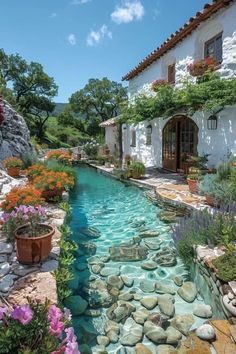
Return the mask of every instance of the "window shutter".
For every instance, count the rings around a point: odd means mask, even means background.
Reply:
[[[175,64],[171,64],[173,65],[169,65],[168,68],[168,83],[172,83],[171,84],[175,83]]]
[[[222,60],[222,54],[223,56],[222,49],[222,33],[220,36],[216,38],[215,45],[215,59],[217,63],[220,63]]]

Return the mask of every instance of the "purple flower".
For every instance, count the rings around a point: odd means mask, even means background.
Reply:
[[[62,317],[62,311],[57,306],[53,305],[52,304],[49,308],[48,313],[48,319],[50,322],[56,320],[60,320]]]
[[[0,320],[2,320],[6,314],[7,312],[7,307],[0,307]]]
[[[18,320],[21,324],[26,325],[31,321],[33,317],[33,313],[29,305],[24,305],[20,306],[16,306],[13,311],[11,315],[13,319]]]
[[[79,351],[77,342],[69,342],[68,344],[67,342],[66,348],[64,354],[80,354],[80,351]]]
[[[71,316],[71,311],[69,309],[65,308],[63,309],[64,313],[64,319],[68,321],[71,321],[72,315]]]
[[[72,342],[76,341],[76,336],[75,336],[73,327],[70,327],[65,330],[66,336],[66,341],[68,342]]]
[[[60,338],[64,329],[65,326],[63,322],[62,322],[57,318],[55,319],[50,322],[50,326],[49,330],[51,334],[58,338]]]

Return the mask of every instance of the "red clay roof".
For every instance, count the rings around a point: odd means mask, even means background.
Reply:
[[[185,23],[183,27],[182,27],[170,36],[161,46],[156,49],[145,58],[133,69],[127,74],[123,76],[122,80],[130,80],[136,76],[144,70],[155,61],[163,55],[190,34],[194,30],[198,27],[201,22],[203,22],[209,18],[215,13],[221,9],[225,7],[235,0],[213,0],[212,4],[206,4],[201,12],[197,12],[195,16],[190,18],[188,22]]]

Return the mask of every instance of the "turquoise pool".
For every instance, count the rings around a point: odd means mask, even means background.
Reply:
[[[144,195],[145,190],[125,184],[102,174],[90,167],[82,166],[77,169],[79,183],[70,196],[70,204],[73,209],[70,223],[73,233],[73,237],[79,246],[78,257],[74,266],[75,279],[70,283],[74,295],[79,295],[90,304],[85,313],[73,318],[75,328],[81,344],[85,343],[91,348],[93,353],[100,353],[96,344],[96,336],[106,334],[107,312],[113,301],[118,302],[118,294],[131,293],[129,303],[137,309],[144,309],[140,301],[145,297],[158,295],[153,288],[153,284],[158,283],[160,288],[164,285],[175,291],[179,289],[172,279],[174,275],[183,276],[184,280],[188,280],[189,275],[179,258],[175,266],[165,266],[158,264],[157,269],[149,270],[144,269],[140,266],[151,260],[155,259],[157,252],[161,252],[165,247],[174,248],[170,226],[161,222],[158,216],[160,209],[152,204]],[[147,250],[147,259],[137,261],[121,261],[109,260],[109,249],[115,246],[129,246],[133,244],[139,245]],[[203,301],[199,297],[192,303],[185,302],[177,293],[173,297],[175,314],[192,314],[194,306]],[[127,347],[128,353],[132,353],[132,346],[121,345],[120,341],[125,320],[119,322],[120,331],[119,340],[108,345],[106,349],[108,353],[127,353],[123,347]],[[119,291],[112,289],[112,295],[110,299],[105,287],[109,280],[109,275],[123,276],[125,280]],[[156,345],[144,335],[140,341],[145,345],[156,354]],[[157,237],[146,238],[138,237],[148,232],[159,233]],[[199,325],[204,321],[194,315],[194,327]],[[161,313],[158,305],[151,310],[147,310],[151,313]],[[118,254],[115,248],[112,256]],[[100,307],[101,302],[107,307]],[[112,288],[109,282],[108,290]],[[158,296],[164,292],[160,291]],[[97,283],[97,287],[92,285]]]

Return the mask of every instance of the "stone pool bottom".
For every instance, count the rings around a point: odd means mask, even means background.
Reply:
[[[160,220],[159,215],[161,209],[153,205],[144,195],[144,190],[137,187],[128,185],[106,176],[87,166],[77,167],[78,179],[78,184],[70,197],[70,204],[72,208],[72,217],[69,224],[73,232],[73,238],[78,244],[77,258],[74,264],[74,279],[69,283],[73,293],[64,303],[72,310],[74,327],[79,340],[81,353],[136,353],[135,348],[136,343],[142,343],[153,353],[158,353],[158,347],[162,343],[177,346],[179,342],[189,330],[199,326],[207,320],[198,316],[211,316],[211,309],[205,305],[202,299],[196,292],[195,285],[190,282],[189,274],[180,259],[176,257],[175,250],[171,235],[171,228]],[[144,353],[145,348],[141,347],[139,353]]]

